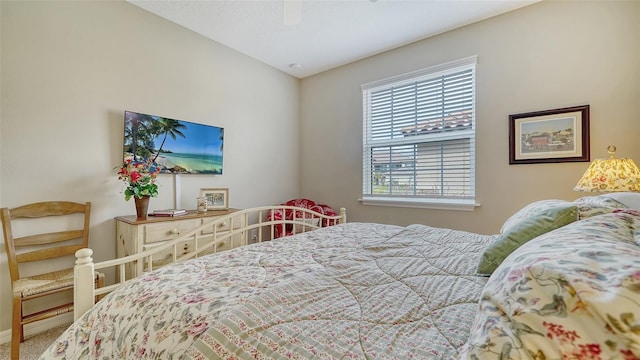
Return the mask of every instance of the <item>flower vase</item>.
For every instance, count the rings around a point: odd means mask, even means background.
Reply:
[[[144,196],[140,198],[134,196],[135,204],[136,208],[137,220],[145,220],[147,219],[149,200],[150,196]]]

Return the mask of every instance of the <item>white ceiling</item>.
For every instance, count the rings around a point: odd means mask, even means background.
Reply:
[[[298,78],[302,78],[395,48],[462,26],[494,16],[531,4],[540,0],[128,0],[129,2]]]

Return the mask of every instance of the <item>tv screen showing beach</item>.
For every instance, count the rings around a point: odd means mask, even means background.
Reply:
[[[124,160],[145,161],[150,159],[160,168],[162,173],[205,174],[222,174],[223,164],[223,148],[224,132],[223,128],[129,111],[125,111],[124,144]]]

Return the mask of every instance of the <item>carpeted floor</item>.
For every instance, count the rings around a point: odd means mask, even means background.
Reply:
[[[38,359],[41,354],[45,351],[48,346],[54,342],[57,338],[70,324],[66,324],[51,329],[47,331],[26,338],[20,347],[20,360],[33,360]],[[0,359],[10,359],[10,343],[5,343],[0,345]]]

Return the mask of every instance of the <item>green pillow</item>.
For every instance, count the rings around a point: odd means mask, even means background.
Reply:
[[[528,241],[543,234],[571,223],[578,219],[578,208],[574,205],[563,205],[544,210],[534,214],[508,229],[505,233],[501,234],[494,243],[486,248],[483,254],[477,269],[477,274],[491,274],[502,262],[509,254]]]

